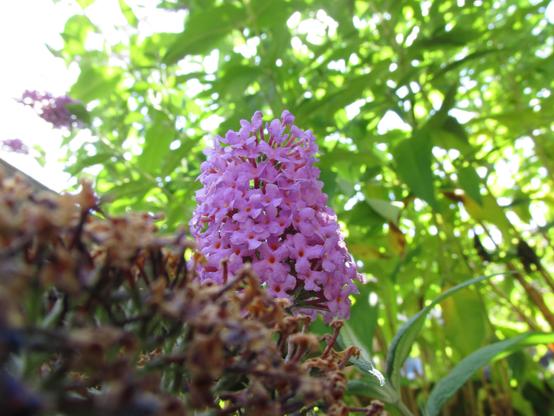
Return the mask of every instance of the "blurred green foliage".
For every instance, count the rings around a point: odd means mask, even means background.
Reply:
[[[64,48],[53,52],[81,70],[69,94],[85,104],[76,112],[91,129],[73,132],[66,139],[69,149],[66,168],[74,175],[94,174],[97,191],[115,200],[108,208],[115,213],[131,209],[166,213],[162,226],[169,231],[187,223],[195,204],[196,178],[209,137],[238,127],[240,118],[249,118],[257,108],[275,116],[289,108],[300,127],[314,130],[320,149],[319,167],[330,202],[344,226],[350,248],[368,279],[354,305],[349,330],[384,373],[386,352],[403,323],[445,290],[479,275],[509,272],[461,290],[434,307],[404,354],[418,359],[423,371],[393,368],[404,401],[413,412],[423,407],[434,385],[467,355],[490,344],[531,331],[553,331],[554,280],[550,273],[554,262],[552,245],[554,218],[554,149],[553,122],[554,27],[546,18],[547,0],[369,0],[166,0],[158,2],[158,12],[184,19],[181,33],[145,30],[144,1],[118,0],[124,23],[109,35],[88,15],[95,1],[79,1],[83,11],[68,20],[63,31]],[[476,374],[446,406],[445,414],[548,414],[553,411],[552,344],[496,362]]]

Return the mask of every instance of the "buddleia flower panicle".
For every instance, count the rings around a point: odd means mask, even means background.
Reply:
[[[65,128],[70,129],[80,125],[78,118],[69,110],[68,106],[80,103],[66,95],[60,96],[55,96],[50,93],[31,90],[26,90],[19,101],[23,104],[34,109],[40,117],[51,124],[55,128]]]
[[[29,154],[29,149],[21,139],[17,138],[12,138],[14,139],[4,139],[0,141],[0,146],[7,151],[15,153],[25,154]]]
[[[203,282],[224,283],[246,263],[251,263],[253,268],[273,296],[291,299],[302,313],[309,313],[313,318],[319,310],[326,320],[348,317],[350,308],[349,296],[357,291],[354,281],[360,278],[340,231],[335,212],[327,204],[327,197],[322,191],[323,183],[318,179],[320,172],[314,165],[318,149],[312,131],[299,129],[294,123],[294,116],[285,110],[279,118],[264,124],[262,113],[257,110],[250,121],[242,120],[239,131],[228,131],[224,137],[217,136],[212,147],[204,151],[208,159],[202,164],[199,179],[203,186],[197,193],[197,206],[190,224],[192,232],[205,259],[199,266],[198,277]]]

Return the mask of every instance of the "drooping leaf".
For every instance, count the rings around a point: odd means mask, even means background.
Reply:
[[[438,48],[450,48],[461,47],[481,36],[482,32],[468,27],[457,26],[447,31],[441,27],[435,31],[431,37],[427,38],[423,38],[416,44],[420,47],[433,49]]]
[[[366,227],[383,224],[384,222],[383,218],[379,215],[364,201],[357,202],[351,210],[344,213],[343,217],[348,219],[351,224],[359,226]]]
[[[118,0],[119,7],[122,13],[126,20],[131,26],[136,28],[138,25],[138,20],[135,14],[132,9],[129,5],[127,1],[128,0]]]
[[[527,333],[519,336],[495,343],[484,347],[474,352],[466,357],[451,370],[447,376],[437,382],[429,396],[426,407],[426,416],[434,416],[438,415],[442,407],[449,398],[479,369],[490,361],[494,359],[530,345],[545,344],[554,342],[554,333]]]
[[[463,200],[464,206],[472,218],[478,221],[484,221],[489,222],[497,226],[505,235],[509,235],[512,227],[503,210],[500,206],[497,201],[492,195],[489,194],[482,197],[482,204],[480,205],[471,198],[466,196]]]
[[[93,4],[95,0],[77,0],[78,3],[83,9],[88,7]]]
[[[481,298],[476,290],[466,288],[455,296],[445,299],[441,305],[445,324],[444,329],[446,338],[452,347],[463,355],[466,355],[481,346],[487,334],[487,327],[488,319]]]
[[[397,172],[400,177],[409,187],[415,195],[429,203],[433,208],[437,208],[437,202],[435,197],[434,182],[431,166],[431,151],[432,147],[430,139],[426,136],[422,134],[417,134],[413,138],[402,141],[392,152],[396,165]]]
[[[185,26],[185,30],[181,33],[170,47],[163,59],[164,63],[169,64],[175,63],[187,55],[192,54],[198,54],[206,52],[213,48],[220,40],[226,36],[234,29],[244,24],[247,17],[246,9],[231,3],[224,3],[223,5],[199,11],[191,14],[187,20]]]
[[[363,75],[349,79],[347,84],[335,90],[327,92],[320,100],[307,100],[299,108],[297,112],[299,118],[308,116],[313,117],[318,114],[333,114],[339,109],[353,102],[358,98],[362,96],[364,89],[368,88],[373,75]]]
[[[356,297],[356,301],[351,308],[350,318],[345,323],[341,333],[345,341],[345,345],[354,345],[359,347],[362,351],[363,356],[369,361],[373,347],[372,345],[374,332],[377,324],[378,310],[377,304],[370,304],[370,298],[371,290],[370,285],[365,285],[360,285],[360,292]]]
[[[290,17],[292,6],[291,2],[285,2],[281,0],[253,0],[251,3],[251,9],[252,13],[249,17],[252,19],[252,23],[259,28],[263,28],[277,26],[281,31],[285,31],[284,27],[278,27],[285,24],[287,18]]]
[[[95,99],[103,98],[108,96],[114,92],[121,78],[121,71],[116,68],[98,68],[90,66],[82,69],[81,73],[77,81],[72,87],[70,92],[70,96],[85,103],[89,102]]]
[[[117,199],[118,200],[129,198],[137,198],[141,197],[149,191],[153,187],[153,183],[143,180],[135,180],[112,186],[104,195],[104,199],[108,200],[108,201]]]
[[[363,379],[356,379],[348,381],[347,388],[347,394],[356,396],[367,397],[373,399],[380,400],[386,403],[389,403],[394,400],[394,396],[387,394],[379,384],[377,381],[370,377],[367,377]]]
[[[66,170],[71,174],[78,176],[82,173],[83,169],[99,164],[101,164],[109,160],[113,155],[109,153],[99,153],[94,155],[86,157],[82,159],[77,163]]]
[[[392,341],[387,354],[387,367],[386,376],[396,388],[399,386],[400,374],[400,370],[409,354],[414,343],[419,333],[423,327],[426,317],[433,307],[445,299],[453,295],[464,288],[499,275],[499,273],[490,275],[477,277],[464,282],[453,287],[445,291],[407,321],[398,331],[395,335]]]
[[[471,152],[472,148],[468,140],[468,135],[463,125],[455,118],[451,116],[446,116],[444,122],[438,127],[430,131],[434,144],[445,149],[457,149],[463,154],[467,154]]]
[[[398,256],[403,257],[405,254],[407,241],[405,236],[403,232],[393,223],[389,221],[389,231],[388,235],[389,239],[389,245],[393,252]]]
[[[455,117],[448,115],[443,125],[443,129],[447,131],[457,138],[460,143],[458,146],[462,145],[469,146],[468,141],[469,136],[463,125]]]
[[[398,222],[399,216],[401,209],[387,201],[379,199],[371,198],[367,198],[366,201],[373,209],[385,219],[395,224]]]
[[[481,180],[479,176],[473,168],[469,166],[460,168],[457,172],[458,181],[462,189],[474,200],[480,205],[482,205],[483,201],[480,191]]]
[[[349,380],[347,386],[347,394],[352,395],[359,396],[381,401],[396,408],[399,414],[409,416],[413,414],[406,407],[402,401],[400,395],[397,390],[395,390],[391,384],[373,375],[367,375],[367,371],[372,372],[372,366],[369,366],[361,360],[354,359],[350,361],[360,370],[364,373],[364,376],[360,379]]]
[[[169,118],[163,113],[157,110],[153,110],[153,121],[151,125],[147,130],[145,134],[145,143],[142,154],[139,156],[138,161],[141,168],[150,173],[155,173],[161,169],[165,156],[170,152],[170,144],[176,137],[176,132]]]
[[[247,87],[253,82],[260,77],[263,73],[262,69],[254,66],[240,65],[235,65],[225,69],[223,76],[213,83],[213,90],[223,97],[234,97],[243,94]]]
[[[90,123],[91,121],[91,116],[89,112],[87,110],[85,105],[81,103],[77,102],[79,103],[67,104],[66,103],[65,108],[71,113],[77,117],[77,119],[86,125]]]
[[[96,30],[96,28],[88,17],[81,15],[75,15],[68,19],[61,35],[64,40],[64,52],[69,54],[72,56],[82,54],[86,52],[85,43],[89,34],[90,33]]]

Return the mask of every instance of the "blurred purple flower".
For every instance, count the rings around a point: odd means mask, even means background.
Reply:
[[[305,131],[293,125],[294,116],[285,110],[281,117],[263,125],[262,112],[256,112],[250,121],[241,120],[239,132],[230,131],[223,137],[216,137],[212,148],[206,149],[207,160],[202,164],[199,180],[204,186],[197,194],[197,206],[190,224],[192,233],[207,261],[199,266],[199,280],[223,283],[245,263],[250,263],[272,294],[277,297],[303,299],[295,307],[314,318],[317,310],[329,321],[336,317],[347,318],[350,311],[350,295],[358,291],[354,282],[360,276],[343,240],[334,211],[326,205],[327,197],[322,191],[323,184],[319,179],[319,170],[313,166],[318,149],[311,131]],[[222,266],[222,260],[227,260],[227,267]]]
[[[52,124],[54,128],[71,128],[80,125],[78,118],[68,110],[68,105],[74,105],[80,103],[65,95],[56,97],[49,93],[43,93],[32,90],[26,90],[19,101],[23,104],[34,109],[42,119]]]
[[[406,360],[402,369],[402,374],[411,381],[419,377],[423,376],[424,372],[422,360],[417,357],[408,357]]]
[[[24,154],[28,154],[29,150],[27,146],[23,143],[23,141],[17,138],[13,139],[5,139],[0,142],[3,148],[11,152]]]

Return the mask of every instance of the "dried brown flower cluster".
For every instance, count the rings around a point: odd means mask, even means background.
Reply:
[[[183,415],[190,414],[219,415],[348,414],[352,412],[380,414],[375,404],[367,408],[348,407],[343,400],[346,387],[344,368],[356,349],[352,347],[340,352],[334,349],[341,322],[334,322],[332,334],[321,339],[307,331],[308,318],[289,315],[284,303],[269,296],[249,269],[244,269],[226,286],[201,286],[193,276],[191,264],[202,260],[183,233],[170,237],[157,236],[153,216],[131,215],[115,218],[102,215],[97,199],[86,183],[76,196],[37,195],[20,179],[0,176],[0,407],[3,415]]]

